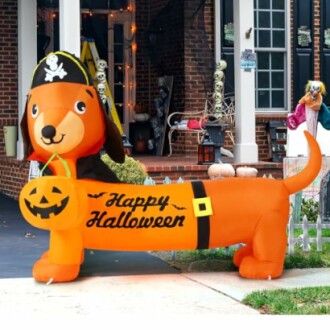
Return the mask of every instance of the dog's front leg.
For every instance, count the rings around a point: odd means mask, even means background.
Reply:
[[[81,234],[79,230],[75,229],[59,231],[51,231],[50,236],[50,249],[34,264],[33,271],[33,276],[37,282],[67,282],[76,279],[79,274],[81,264],[83,260],[83,247]]]

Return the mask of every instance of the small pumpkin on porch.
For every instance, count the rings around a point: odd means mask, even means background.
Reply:
[[[49,229],[62,230],[76,227],[84,217],[87,212],[87,204],[86,192],[82,189],[77,189],[73,179],[55,176],[47,176],[32,180],[24,186],[20,194],[19,202],[21,211],[26,220],[32,225],[41,229]]]
[[[219,162],[221,163],[215,163],[211,165],[208,169],[208,175],[210,179],[212,179],[224,177],[234,177],[235,175],[235,170],[233,166],[231,164],[227,163],[223,163]]]
[[[258,173],[258,170],[256,168],[245,166],[241,166],[236,169],[236,173],[237,177],[256,177]]]

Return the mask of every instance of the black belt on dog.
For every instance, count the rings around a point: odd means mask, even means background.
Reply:
[[[209,249],[210,227],[210,219],[209,217],[212,213],[212,209],[209,197],[206,196],[204,185],[202,181],[195,181],[191,182],[194,195],[195,198],[193,202],[194,206],[195,214],[197,218],[197,245],[196,249]]]

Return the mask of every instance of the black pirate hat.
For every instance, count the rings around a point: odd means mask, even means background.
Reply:
[[[31,89],[41,85],[47,84],[55,82],[66,82],[75,83],[93,86],[93,80],[89,72],[84,63],[75,56],[67,52],[63,51],[58,51],[49,54],[43,59],[39,62],[38,66],[34,70],[32,82]]]

